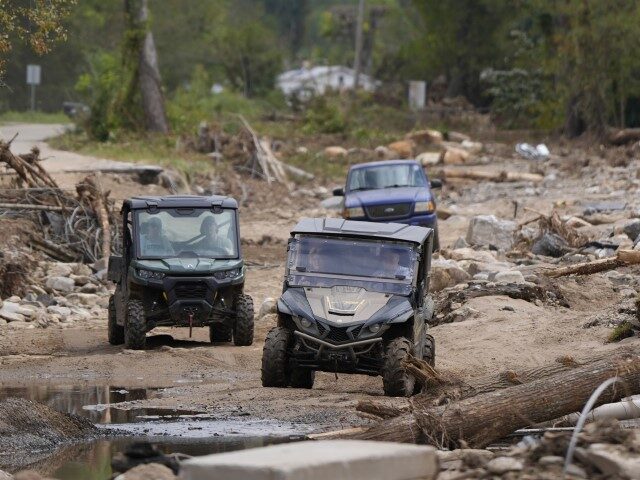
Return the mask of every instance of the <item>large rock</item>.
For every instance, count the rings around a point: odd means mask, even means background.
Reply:
[[[467,163],[471,159],[471,154],[466,150],[459,148],[449,147],[441,153],[441,162],[447,165],[458,165]]]
[[[0,470],[0,480],[13,480],[14,477],[11,475],[5,472]]]
[[[532,247],[531,252],[535,254],[557,258],[563,256],[571,250],[566,241],[561,237],[559,235],[547,232],[535,241]]]
[[[424,152],[416,157],[416,161],[420,163],[424,167],[436,165],[440,162],[440,157],[441,157],[440,153],[436,152]]]
[[[489,461],[486,466],[487,470],[492,473],[496,475],[502,475],[508,472],[519,471],[523,470],[523,463],[519,460],[515,458],[501,456],[503,457],[497,457]]]
[[[432,261],[430,276],[430,290],[434,292],[465,282],[471,279],[471,276],[454,261],[453,260],[437,259]]]
[[[406,159],[414,157],[415,151],[415,143],[410,140],[402,140],[400,141],[394,142],[388,145],[388,148],[396,153],[398,158]]]
[[[589,446],[586,453],[588,461],[594,465],[604,474],[606,478],[621,478],[631,480],[635,480],[640,479],[640,455],[636,454],[630,454],[627,448],[621,445],[601,444],[596,443]]]
[[[68,277],[73,271],[74,264],[60,263],[52,263],[47,270],[47,275],[54,277]]]
[[[443,141],[443,134],[437,130],[429,129],[425,129],[408,133],[405,137],[406,139],[416,143],[425,145],[430,144],[441,144]]]
[[[635,241],[640,235],[640,220],[636,219],[627,224],[623,227],[623,231],[628,237],[631,241]]]
[[[56,290],[60,292],[72,292],[74,288],[75,284],[74,280],[70,278],[66,277],[53,276],[48,278],[46,282],[46,286],[51,289]]]
[[[435,449],[431,447],[396,443],[347,440],[335,440],[331,441],[299,442],[240,451],[196,457],[182,463],[180,475],[181,480],[292,480],[296,479],[313,480],[341,479],[360,480],[400,480],[419,479],[430,480],[435,479],[439,472],[438,460]]]
[[[343,158],[347,156],[349,151],[345,148],[340,146],[329,146],[324,149],[324,154],[328,157],[333,159],[334,158]]]
[[[25,307],[13,302],[5,301],[4,304],[0,310],[0,317],[10,322],[19,321],[23,321],[34,316],[37,311],[33,308]]]
[[[139,465],[121,475],[117,476],[115,480],[177,480],[178,477],[176,477],[171,469],[164,465],[153,463],[148,464]]]
[[[258,318],[262,318],[266,315],[276,313],[277,301],[275,298],[267,297],[262,303],[259,311]]]
[[[385,146],[379,146],[375,148],[374,152],[377,159],[382,160],[389,160],[397,158],[397,156],[396,152]]]
[[[520,271],[514,270],[510,271],[505,271],[499,272],[495,275],[495,279],[494,279],[496,283],[525,284],[525,279],[523,275]]]
[[[472,218],[469,224],[466,239],[469,244],[479,246],[492,246],[501,250],[510,250],[513,244],[513,237],[517,227],[515,222],[496,218],[494,215],[481,215]]]

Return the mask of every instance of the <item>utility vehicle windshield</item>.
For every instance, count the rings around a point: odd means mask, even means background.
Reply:
[[[386,165],[366,167],[353,169],[349,176],[347,187],[347,191],[369,190],[402,187],[426,187],[427,185],[425,176],[419,165],[411,164],[404,164],[390,165]]]
[[[235,210],[227,209],[222,210],[218,213],[214,213],[211,209],[178,208],[176,209],[157,209],[153,211],[138,211],[136,217],[138,256],[142,258],[200,257],[211,258],[234,258],[238,257],[236,234],[237,230]]]
[[[358,286],[370,290],[402,294],[406,294],[410,291],[417,262],[417,255],[414,248],[408,244],[384,241],[351,239],[328,237],[299,236],[291,243],[289,259],[290,283],[302,286],[316,286],[329,287],[340,284]]]

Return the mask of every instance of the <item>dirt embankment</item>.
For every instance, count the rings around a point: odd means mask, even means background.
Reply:
[[[75,442],[84,442],[97,438],[101,435],[98,429],[88,420],[72,415],[58,412],[42,404],[18,398],[10,398],[0,402],[0,465],[10,470],[24,467],[47,457],[54,451],[63,445]]]

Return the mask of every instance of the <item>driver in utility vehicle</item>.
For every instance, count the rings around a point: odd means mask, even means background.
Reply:
[[[396,251],[392,250],[383,252],[377,257],[381,257],[381,267],[375,274],[375,276],[384,277],[390,277],[392,274],[398,278],[407,278],[411,276],[411,269],[400,264],[400,254]]]
[[[202,221],[200,229],[200,234],[205,236],[194,247],[199,251],[222,251],[225,253],[230,253],[233,248],[230,240],[219,233],[219,228],[213,217],[209,216]]]

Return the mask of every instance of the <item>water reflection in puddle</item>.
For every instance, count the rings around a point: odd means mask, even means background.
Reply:
[[[161,389],[135,389],[119,387],[93,386],[32,386],[28,387],[0,387],[0,401],[10,397],[18,397],[42,403],[57,411],[85,417],[100,428],[109,428],[117,430],[117,435],[107,441],[101,441],[64,448],[53,453],[44,464],[33,465],[41,473],[63,480],[105,480],[111,478],[111,457],[129,444],[138,441],[146,441],[156,444],[164,453],[182,453],[194,456],[255,447],[301,439],[309,430],[292,423],[256,418],[241,413],[220,415],[182,409],[158,408],[138,408],[134,405],[122,403],[161,398]]]

